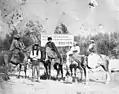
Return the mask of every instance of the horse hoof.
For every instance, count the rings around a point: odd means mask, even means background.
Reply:
[[[89,85],[89,83],[88,82],[84,82],[85,85]]]
[[[36,80],[36,82],[40,82],[40,80]]]
[[[109,84],[109,82],[104,83],[107,84]]]
[[[1,78],[5,81],[8,81],[10,78],[8,76],[4,76]]]
[[[27,77],[28,76],[25,76],[25,80]]]
[[[37,80],[33,79],[32,78],[32,82],[35,82]]]
[[[18,80],[20,77],[21,76],[17,76]]]

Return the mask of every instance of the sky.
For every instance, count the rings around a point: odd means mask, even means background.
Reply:
[[[104,26],[104,30],[102,31],[109,32],[113,32],[119,29],[118,25],[119,25],[119,13],[117,12],[116,11],[119,5],[119,0],[96,0],[99,5],[95,9],[91,10],[90,9],[88,4],[89,2],[89,0],[27,0],[27,2],[25,6],[23,8],[24,18],[27,19],[31,19],[36,20],[38,19],[44,26],[47,31],[47,34],[53,34],[54,32],[55,27],[59,24],[59,22],[63,21],[63,23],[67,26],[68,30],[71,34],[76,35],[80,34],[85,35],[91,34],[88,29],[82,30],[81,25],[82,27],[82,24],[87,27],[93,27],[91,28],[98,26],[96,25],[101,24]],[[116,20],[117,18],[118,20]]]

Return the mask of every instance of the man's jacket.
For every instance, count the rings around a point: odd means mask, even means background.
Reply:
[[[53,42],[47,42],[45,46],[45,50],[47,47],[51,48],[51,50],[55,52],[59,58],[60,57],[61,57],[57,49],[57,48]]]

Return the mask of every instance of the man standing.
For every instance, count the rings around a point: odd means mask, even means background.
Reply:
[[[40,79],[40,75],[39,68],[40,70],[39,66],[40,68],[40,63],[39,62],[41,61],[39,61],[41,58],[41,53],[38,43],[35,43],[32,47],[32,49],[30,55],[31,60],[32,64],[32,79],[34,82],[35,78],[35,69],[37,72],[37,80],[39,83]]]

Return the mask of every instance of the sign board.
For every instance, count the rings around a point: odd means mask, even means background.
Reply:
[[[44,45],[48,42],[47,38],[50,37],[52,37],[52,42],[54,42],[56,46],[62,47],[63,46],[72,46],[74,41],[74,37],[72,35],[64,34],[59,34],[49,35],[45,35],[41,34],[41,46],[46,46]]]

